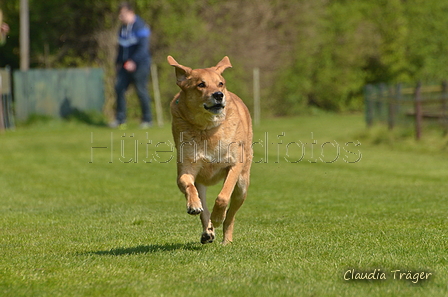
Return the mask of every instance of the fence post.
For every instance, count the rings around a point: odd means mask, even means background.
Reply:
[[[6,100],[7,104],[7,113],[6,111],[7,117],[7,128],[14,129],[15,127],[15,118],[13,108],[12,92],[11,77],[11,70],[10,66],[6,66],[5,68],[8,76],[7,91],[8,91]]]
[[[161,103],[161,99],[159,87],[158,76],[157,66],[155,64],[151,64],[151,76],[153,85],[154,97],[155,104],[157,117],[157,123],[159,127],[162,127],[164,123],[163,120],[163,113]]]
[[[377,107],[378,113],[382,121],[385,122],[387,121],[388,113],[388,98],[390,94],[388,88],[388,86],[384,83],[380,83],[379,86],[379,99],[377,103]]]
[[[0,73],[0,132],[3,132],[5,130],[3,112],[3,99],[2,82],[2,77]]]
[[[29,0],[20,0],[20,37],[19,35],[20,41],[20,70],[25,71],[29,70],[30,41],[29,14],[30,14],[29,9]]]
[[[397,117],[396,118],[397,113],[399,116],[400,112],[402,96],[402,84],[400,83],[399,82],[396,86],[395,91],[395,98],[394,115],[395,115],[394,120],[394,125],[395,125]]]
[[[8,65],[4,69],[0,69],[0,130],[12,129],[15,127],[14,120],[14,115],[12,109],[12,100],[11,87],[10,68]]]
[[[388,104],[387,121],[387,125],[390,131],[394,129],[394,118],[395,114],[394,110],[395,104],[394,99],[395,101],[394,91],[392,87],[389,87],[387,102]]]
[[[370,83],[364,87],[365,111],[365,117],[366,123],[368,128],[372,127],[373,123],[373,87]]]
[[[448,98],[448,85],[446,80],[445,80],[443,81],[442,82],[442,107],[441,105],[442,111],[442,124],[444,127],[444,135],[447,135],[448,133],[448,116],[447,112]]]
[[[260,123],[260,73],[259,68],[254,68],[253,71],[253,82],[254,102],[254,121],[255,125],[259,125]]]
[[[416,140],[420,140],[421,139],[422,119],[422,106],[421,102],[422,98],[421,97],[421,82],[418,82],[417,86],[415,90],[415,94],[414,98],[415,104],[415,122],[416,136]]]

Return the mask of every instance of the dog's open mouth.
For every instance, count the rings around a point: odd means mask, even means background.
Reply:
[[[226,106],[221,103],[216,104],[211,106],[208,106],[204,104],[204,108],[209,111],[215,114],[217,114],[221,112],[225,107]]]

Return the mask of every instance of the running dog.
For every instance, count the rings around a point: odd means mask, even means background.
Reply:
[[[171,103],[172,125],[172,131],[177,151],[177,183],[181,192],[185,194],[187,213],[193,215],[200,214],[203,230],[200,243],[212,243],[215,238],[215,229],[223,223],[223,245],[231,243],[233,239],[233,234],[235,215],[245,200],[249,183],[252,160],[252,140],[253,134],[250,113],[241,99],[236,95],[226,89],[226,82],[222,75],[223,71],[232,66],[228,57],[224,57],[216,66],[202,69],[194,69],[181,65],[172,57],[167,56],[168,63],[175,68],[177,83],[181,90],[174,98]],[[223,187],[216,198],[211,215],[206,204],[206,193],[207,187],[215,184],[224,179]]]

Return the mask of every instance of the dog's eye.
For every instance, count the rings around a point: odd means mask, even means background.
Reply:
[[[199,88],[205,88],[206,86],[204,82],[202,82],[197,85]]]
[[[217,85],[220,87],[221,87],[225,84],[222,82],[221,82]]]

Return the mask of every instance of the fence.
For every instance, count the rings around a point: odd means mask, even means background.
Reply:
[[[416,139],[420,139],[422,135],[423,120],[439,124],[447,135],[448,131],[448,83],[445,81],[438,85],[429,85],[423,86],[420,82],[414,87],[403,87],[402,83],[394,86],[388,86],[385,84],[370,85],[365,86],[364,91],[366,119],[367,126],[371,126],[376,122],[381,122],[386,123],[391,131],[395,126],[403,124],[407,126],[414,124]]]
[[[104,93],[103,70],[98,68],[85,68],[81,69],[34,69],[26,71],[14,71],[14,90],[15,110],[17,119],[22,121],[27,119],[30,115],[35,114],[47,115],[55,117],[65,117],[76,111],[86,111],[95,110],[101,112],[104,104]]]
[[[15,127],[14,116],[12,106],[12,94],[10,74],[10,68],[6,68],[4,69],[0,69],[0,130],[8,129],[12,129]]]

